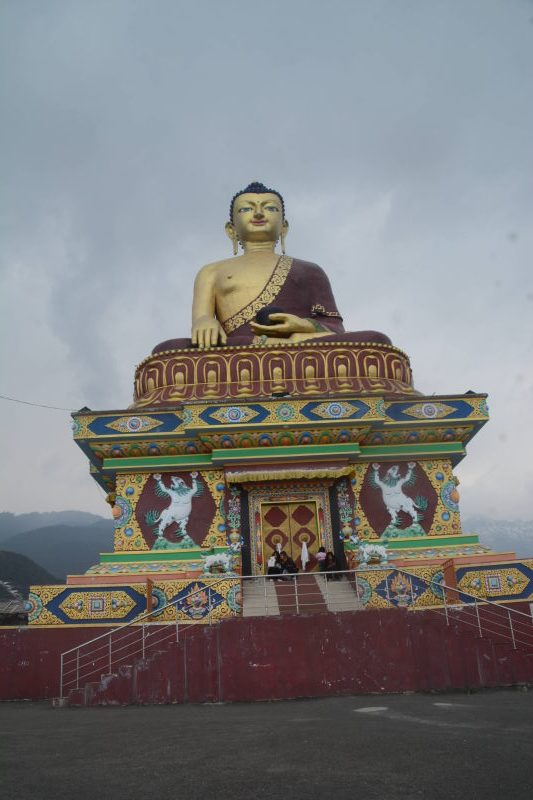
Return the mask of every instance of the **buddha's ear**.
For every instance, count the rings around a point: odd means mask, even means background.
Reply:
[[[280,241],[282,254],[284,255],[286,254],[285,245],[285,238],[287,233],[289,229],[289,225],[288,220],[284,218],[282,224],[280,235]]]
[[[233,250],[233,254],[235,257],[238,253],[239,242],[236,230],[234,224],[231,222],[227,222],[225,226],[225,230],[226,234],[232,242]]]

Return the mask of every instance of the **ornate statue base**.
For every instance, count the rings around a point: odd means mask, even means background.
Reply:
[[[405,353],[389,344],[369,341],[354,342],[328,338],[311,340],[297,344],[280,344],[269,347],[254,345],[234,345],[200,350],[196,348],[163,349],[160,345],[136,369],[134,407],[160,406],[187,400],[257,398],[280,394],[289,394],[293,397],[317,395],[338,396],[360,393],[413,393],[412,378],[409,360]],[[183,340],[172,340],[162,345],[175,344]]]

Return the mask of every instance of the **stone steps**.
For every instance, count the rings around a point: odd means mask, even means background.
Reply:
[[[325,575],[318,575],[317,580],[318,584],[322,593],[328,610],[335,613],[347,611],[363,610],[363,606],[358,598],[353,584],[344,576],[340,576],[340,580],[331,579],[327,580]]]
[[[243,617],[274,616],[280,616],[280,611],[277,594],[275,588],[274,581],[270,579],[266,580],[247,580],[243,581]]]

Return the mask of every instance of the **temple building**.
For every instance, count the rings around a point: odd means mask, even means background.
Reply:
[[[160,621],[178,616],[183,621],[220,620],[242,614],[246,599],[241,576],[264,576],[271,554],[284,550],[301,573],[317,573],[319,548],[334,554],[338,567],[357,576],[355,590],[361,608],[434,607],[442,603],[441,582],[472,595],[508,603],[533,597],[533,560],[519,561],[513,553],[494,553],[474,533],[462,530],[456,465],[464,458],[467,444],[488,420],[487,395],[475,393],[424,396],[417,391],[408,356],[379,331],[346,331],[328,279],[321,267],[284,254],[288,226],[281,194],[255,182],[234,196],[226,229],[235,255],[201,268],[194,286],[192,337],[162,341],[136,368],[132,406],[116,409],[73,413],[74,440],[89,460],[91,476],[106,491],[115,524],[114,549],[82,575],[69,575],[65,585],[31,587],[30,625],[118,625],[149,611]],[[414,576],[407,593],[402,569]]]

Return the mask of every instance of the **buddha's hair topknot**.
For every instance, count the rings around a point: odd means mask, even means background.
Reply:
[[[262,182],[254,181],[243,189],[237,192],[233,197],[231,201],[230,208],[229,218],[232,223],[233,219],[233,212],[235,200],[240,196],[247,193],[261,194],[266,193],[275,194],[279,199],[281,203],[282,217],[284,220],[285,216],[285,211],[283,197],[276,189],[267,188]]]

